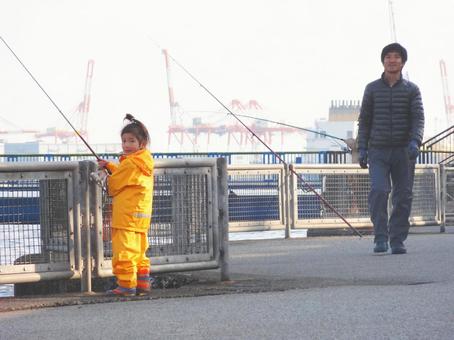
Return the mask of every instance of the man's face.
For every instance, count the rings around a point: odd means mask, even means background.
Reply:
[[[384,57],[383,65],[386,73],[400,73],[404,65],[401,56],[398,52],[388,52]]]

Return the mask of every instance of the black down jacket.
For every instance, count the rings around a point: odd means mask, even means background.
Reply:
[[[394,86],[390,87],[382,74],[381,78],[368,84],[365,89],[360,112],[358,126],[358,148],[367,149],[370,147],[380,147],[407,146],[410,140],[416,140],[420,146],[422,141],[424,130],[424,113],[420,90],[414,83],[401,78]]]

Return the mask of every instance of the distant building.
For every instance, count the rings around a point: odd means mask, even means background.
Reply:
[[[333,122],[340,121],[357,121],[359,116],[360,108],[360,101],[353,101],[331,101],[331,105],[329,109],[329,116],[328,120]]]
[[[91,154],[90,150],[82,143],[54,144],[44,143],[37,141],[32,142],[12,143],[0,143],[0,154],[12,155],[13,154]],[[96,153],[119,153],[121,150],[121,144],[117,143],[113,143],[109,144],[89,144]]]
[[[22,143],[5,143],[4,146],[4,154],[39,154],[39,143],[37,142],[24,142]]]
[[[315,130],[322,134],[313,134],[308,136],[307,141],[307,151],[339,151],[343,150],[347,147],[343,141],[337,139],[321,135],[325,134],[344,139],[355,139],[357,135],[357,122],[360,110],[360,101],[349,101],[343,100],[341,101],[331,101],[331,105],[329,109],[329,113],[328,120],[322,119],[315,121]]]

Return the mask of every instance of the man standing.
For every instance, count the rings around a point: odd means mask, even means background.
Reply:
[[[416,84],[402,78],[402,70],[407,60],[407,52],[405,48],[396,42],[384,47],[381,54],[381,61],[384,67],[384,71],[381,78],[368,84],[365,89],[359,117],[358,134],[359,163],[362,168],[366,168],[369,163],[369,171],[371,188],[368,199],[370,215],[374,228],[374,253],[383,253],[388,251],[388,240],[393,254],[405,254],[407,251],[404,245],[410,227],[409,220],[411,209],[413,183],[415,167],[415,161],[419,153],[419,147],[422,141],[424,128],[424,111],[420,91]],[[392,186],[392,212],[388,219],[388,198]]]

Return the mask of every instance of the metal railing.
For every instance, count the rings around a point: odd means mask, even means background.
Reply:
[[[225,158],[228,165],[263,164],[278,164],[280,161],[273,153],[269,152],[212,152],[208,153],[153,153],[154,159],[182,159],[205,158]],[[278,152],[279,156],[288,163],[301,164],[339,164],[351,163],[351,155],[346,151],[308,151],[306,152]],[[0,155],[0,162],[24,162],[43,161],[47,162],[58,161],[67,161],[96,160],[92,154],[83,154],[79,153],[73,154],[52,154],[6,154]],[[100,158],[110,159],[118,159],[119,153],[99,153]]]
[[[149,236],[150,247],[147,254],[151,259],[153,273],[161,272],[220,268],[220,242],[222,230],[219,226],[219,207],[218,199],[227,193],[219,190],[218,176],[222,173],[216,167],[216,159],[195,159],[191,160],[164,160],[155,162],[153,208],[152,223],[150,227]],[[110,239],[111,225],[111,198],[105,193],[98,190],[94,205],[99,208],[96,212],[96,219],[101,223],[96,223],[96,251],[95,258],[98,265],[96,269],[98,276],[111,276],[111,243]]]
[[[80,231],[77,227],[80,222],[80,204],[77,186],[79,182],[79,164],[75,162],[64,162],[60,163],[42,163],[0,164],[0,283],[15,282],[30,282],[49,279],[78,278],[81,274],[80,249],[74,246],[80,244]]]
[[[259,230],[282,229],[286,222],[285,204],[283,203],[286,197],[285,186],[284,182],[285,178],[284,167],[281,165],[264,165],[256,166],[251,165],[247,166],[230,166],[228,169],[228,187],[229,191],[228,195],[229,205],[229,231],[246,231]]]
[[[152,272],[162,272],[221,268],[221,276],[228,279],[227,246],[227,231],[243,231],[285,229],[287,238],[291,229],[346,228],[344,224],[332,211],[328,210],[316,195],[307,189],[290,170],[290,166],[352,224],[358,227],[370,227],[367,203],[369,184],[368,172],[353,165],[255,165],[227,167],[225,159],[193,159],[185,160],[156,160],[155,165],[155,180],[152,221],[149,235]],[[92,277],[111,276],[110,199],[95,182],[90,180],[90,174],[97,167],[93,161],[71,162],[0,163],[0,283],[16,283],[65,278],[81,279],[83,291],[90,291]],[[454,169],[436,165],[416,165],[411,225],[444,225],[449,218],[453,219]]]
[[[441,188],[442,206],[442,210],[443,222],[442,226],[443,230],[447,224],[453,225],[451,224],[454,223],[454,167],[450,166],[445,166],[447,167],[442,167],[441,178]]]
[[[242,165],[275,164],[280,164],[280,160],[271,152],[214,152],[210,153],[153,153],[154,159],[186,159],[209,158],[225,158],[228,165],[238,166]],[[347,151],[311,151],[309,152],[276,152],[287,164],[352,164],[352,155]],[[71,161],[96,160],[92,154],[4,154],[0,156],[0,163],[5,162],[60,162]],[[427,149],[425,145],[421,150],[420,155],[417,160],[418,164],[439,164],[448,163],[454,155],[454,150],[449,149]],[[101,158],[113,160],[118,159],[119,153],[98,153]]]
[[[251,231],[277,229],[286,229],[288,235],[290,229],[347,228],[345,224],[334,212],[327,208],[316,194],[310,190],[288,169],[282,165],[262,166],[229,167],[229,231]],[[360,227],[371,227],[368,209],[369,175],[367,170],[360,169],[355,165],[334,165],[290,165],[317,193],[321,195],[343,216],[353,225]],[[415,175],[412,210],[410,218],[411,225],[434,225],[441,224],[443,219],[441,210],[440,181],[440,165],[417,165]]]
[[[432,137],[423,142],[421,146],[422,156],[424,157],[419,157],[420,161],[426,161],[425,165],[429,162],[441,164],[448,164],[453,161],[454,153],[454,126],[451,126]]]
[[[51,162],[0,164],[0,284],[31,282],[46,280],[77,278],[81,280],[82,291],[90,291],[92,277],[112,276],[111,266],[110,215],[110,199],[96,183],[90,179],[90,173],[96,169],[95,162],[84,161],[80,162]],[[150,247],[148,253],[151,258],[153,272],[167,272],[221,268],[221,279],[228,279],[227,246],[227,231],[228,215],[226,163],[224,159],[194,159],[190,160],[159,160],[155,162],[155,185],[152,221],[149,234]]]
[[[314,165],[312,166],[297,166],[293,169],[299,174],[341,214],[353,225],[360,226],[371,226],[368,209],[368,195],[370,188],[368,170],[358,169],[357,165],[334,165],[330,166]],[[433,225],[441,223],[440,203],[440,175],[439,166],[417,165],[415,172],[412,209],[410,219],[411,225]],[[302,183],[293,176],[290,189],[293,193],[294,203],[292,207],[293,213],[293,227],[298,228],[332,228],[342,226],[343,222],[335,213],[327,208],[316,195],[306,190]],[[391,194],[388,202],[391,208]]]

